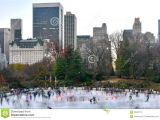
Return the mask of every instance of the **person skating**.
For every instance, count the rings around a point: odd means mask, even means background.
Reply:
[[[149,100],[149,94],[148,92],[146,102],[150,101]]]
[[[93,100],[93,104],[96,104],[97,102],[96,97],[94,95],[92,99]]]
[[[130,100],[132,100],[132,94],[130,94],[129,99]]]
[[[90,101],[90,104],[92,104],[92,99],[88,100]]]
[[[51,91],[48,91],[47,93],[48,95],[49,100],[50,99],[51,93]]]
[[[139,96],[139,92],[137,91],[136,93],[136,97],[138,97]]]

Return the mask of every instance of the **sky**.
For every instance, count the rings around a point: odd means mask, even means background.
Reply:
[[[31,38],[32,36],[32,3],[39,3],[56,2],[60,2],[63,6],[64,10],[64,14],[66,11],[70,11],[77,16],[77,34],[80,35],[93,35],[93,27],[97,27],[102,25],[102,23],[106,23],[107,24],[107,28],[108,34],[126,29],[132,29],[133,24],[134,20],[135,17],[139,17],[142,24],[142,32],[146,32],[149,31],[153,33],[157,38],[158,30],[158,19],[160,19],[160,1],[158,0],[0,0],[0,28],[10,28],[10,19],[13,18],[19,18],[23,19],[23,38]]]

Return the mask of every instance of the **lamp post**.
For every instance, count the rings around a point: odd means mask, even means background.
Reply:
[[[46,75],[45,78],[45,86],[44,86],[46,89]]]
[[[50,84],[52,82],[52,78],[51,73],[50,71],[50,80],[49,78]]]
[[[55,77],[55,89],[56,87],[56,82],[57,84],[56,75]]]

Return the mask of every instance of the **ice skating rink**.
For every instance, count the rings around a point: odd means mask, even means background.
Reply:
[[[60,89],[56,90],[49,88],[51,89],[46,89],[40,90],[38,89],[30,90],[26,92],[22,92],[11,94],[12,93],[8,93],[3,98],[1,94],[0,101],[0,108],[24,109],[42,108],[43,109],[80,109],[102,109],[106,108],[113,109],[152,109],[160,108],[160,97],[159,93],[150,93],[148,96],[147,91],[140,91],[136,94],[132,91],[127,90],[118,92],[107,90],[102,89],[98,90],[94,89],[90,90],[85,90],[80,88],[72,89]]]

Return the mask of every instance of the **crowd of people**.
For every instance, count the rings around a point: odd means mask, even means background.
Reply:
[[[47,106],[47,103],[51,102],[55,105],[58,103],[62,103],[79,102],[79,104],[83,102],[87,102],[89,104],[99,104],[103,99],[103,102],[110,100],[114,101],[119,99],[123,97],[128,97],[128,101],[132,101],[136,98],[141,97],[142,93],[145,97],[141,98],[143,99],[143,102],[149,102],[151,94],[152,95],[159,95],[159,93],[158,91],[150,90],[146,90],[138,89],[140,90],[134,89],[128,89],[108,88],[79,88],[70,87],[66,88],[58,88],[54,89],[50,88],[45,89],[45,88],[25,89],[11,89],[10,92],[7,93],[3,92],[0,93],[0,107],[5,105],[3,104],[13,105],[11,106],[15,107],[22,102],[19,102],[23,100],[23,103],[21,107],[24,107],[24,104],[29,107],[31,107],[31,105],[35,100],[35,103],[38,102],[45,104],[47,107],[48,108],[52,108],[55,106]]]

